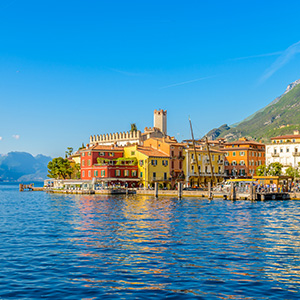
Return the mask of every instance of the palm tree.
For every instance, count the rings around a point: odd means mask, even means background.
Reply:
[[[132,132],[137,131],[137,127],[135,123],[132,123],[131,126],[130,132]]]

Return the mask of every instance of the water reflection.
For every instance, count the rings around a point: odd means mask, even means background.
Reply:
[[[162,299],[166,298],[203,299],[296,299],[299,294],[299,243],[299,226],[300,202],[293,201],[279,202],[254,202],[240,201],[234,202],[218,200],[209,201],[205,199],[183,199],[140,197],[118,197],[91,195],[72,195],[22,194],[9,191],[0,200],[0,257],[2,265],[0,272],[0,298],[47,298],[60,299],[67,298],[76,299],[123,298]]]

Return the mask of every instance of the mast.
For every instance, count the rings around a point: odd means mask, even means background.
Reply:
[[[194,154],[196,162],[198,177],[198,187],[200,187],[200,177],[199,166],[198,157],[196,151],[194,136],[192,126],[191,119],[189,118],[190,127],[191,131],[193,146],[194,150]]]
[[[214,185],[214,174],[212,164],[211,154],[210,152],[208,140],[207,135],[206,138],[206,142],[207,150],[209,158],[209,162],[211,171],[211,175],[212,185]]]

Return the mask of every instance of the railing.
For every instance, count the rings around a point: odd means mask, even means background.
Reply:
[[[272,153],[271,156],[274,157],[279,157],[279,153]]]
[[[300,152],[293,152],[292,155],[295,156],[300,156]]]
[[[218,164],[223,164],[223,160],[218,160]]]

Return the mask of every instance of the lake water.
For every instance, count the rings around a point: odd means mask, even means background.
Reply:
[[[212,200],[189,198],[179,200],[175,198],[131,197],[118,197],[90,195],[66,195],[48,194],[41,192],[18,192],[18,185],[7,185],[1,184],[0,192],[0,299],[195,299],[300,299],[300,201],[269,201],[263,202]]]

